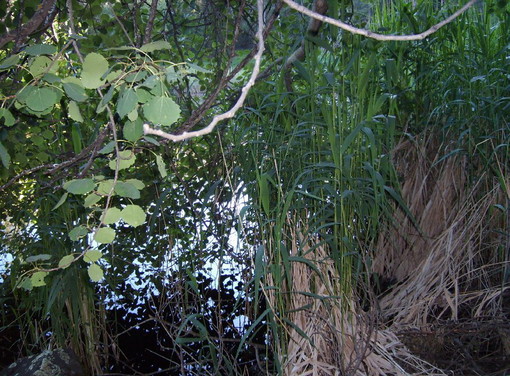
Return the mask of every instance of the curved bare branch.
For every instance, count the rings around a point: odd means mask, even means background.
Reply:
[[[292,0],[283,0],[288,6],[307,16],[320,21],[325,22],[338,27],[351,33],[365,36],[374,39],[382,41],[404,41],[421,40],[434,33],[442,27],[451,22],[463,13],[479,0],[471,0],[461,8],[446,19],[436,24],[427,30],[419,34],[401,35],[388,35],[380,34],[364,29],[357,28],[336,19],[328,17],[313,11],[299,4]]]
[[[181,134],[172,134],[156,129],[151,128],[149,124],[144,124],[144,133],[157,135],[176,142],[208,134],[212,132],[220,121],[232,118],[243,105],[246,98],[251,88],[255,83],[260,70],[261,59],[264,51],[264,37],[263,33],[264,27],[263,4],[263,0],[257,0],[258,28],[256,35],[258,42],[258,50],[254,58],[255,63],[250,78],[241,91],[241,95],[233,107],[227,112],[215,116],[208,126],[197,131],[185,132]]]

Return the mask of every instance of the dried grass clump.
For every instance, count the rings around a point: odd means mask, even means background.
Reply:
[[[393,332],[386,330],[377,330],[374,317],[357,306],[352,291],[340,291],[340,275],[330,255],[326,245],[315,238],[306,237],[304,227],[290,226],[292,256],[302,257],[307,262],[293,262],[291,268],[292,279],[289,291],[282,291],[288,298],[287,316],[283,319],[289,329],[286,353],[281,355],[285,375],[399,375],[425,374],[430,375],[444,375],[444,373],[410,353]],[[271,304],[276,304],[276,294],[270,294]]]
[[[468,186],[465,173],[467,162],[465,157],[454,156],[440,161],[441,148],[431,137],[418,143],[404,142],[398,146],[395,155],[398,173],[403,177],[402,194],[419,226],[420,234],[408,217],[400,211],[396,214],[394,228],[380,237],[373,264],[375,272],[384,277],[395,279],[400,282],[380,302],[382,316],[396,325],[414,325],[423,328],[430,320],[449,319],[457,320],[462,317],[478,317],[482,315],[497,315],[501,310],[501,296],[510,286],[502,286],[501,271],[507,260],[496,252],[503,242],[495,232],[504,220],[502,213],[493,207],[501,201],[502,191],[497,183],[488,182],[483,172],[473,185]]]

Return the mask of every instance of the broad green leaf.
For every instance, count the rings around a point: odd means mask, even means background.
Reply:
[[[167,97],[160,96],[152,99],[150,101],[143,105],[144,114],[147,120],[155,124],[166,125],[172,125],[180,116],[180,108],[171,98]]]
[[[95,262],[99,260],[103,255],[102,252],[101,252],[97,250],[90,250],[86,252],[84,256],[84,261],[88,263]]]
[[[26,105],[34,111],[43,111],[52,107],[58,101],[58,97],[56,92],[50,88],[44,87],[40,88],[35,88],[31,94],[26,100]]]
[[[108,154],[112,152],[115,148],[115,141],[111,141],[108,143],[100,150],[99,151],[100,154]]]
[[[211,71],[201,67],[193,63],[186,63],[187,68],[188,66],[188,71],[192,73],[198,73],[196,72],[205,73],[212,73]]]
[[[32,94],[37,88],[37,87],[30,85],[22,88],[16,95],[16,99],[19,103],[26,104],[26,101]]]
[[[157,167],[160,174],[162,178],[165,178],[167,175],[166,167],[162,158],[160,155],[157,155],[156,158]]]
[[[121,119],[126,115],[134,110],[138,102],[138,98],[135,90],[130,88],[122,92],[119,99],[117,106],[117,112]]]
[[[5,108],[0,108],[0,125],[2,120],[3,120],[3,125],[9,127],[15,124],[15,119],[9,110]]]
[[[140,193],[138,189],[132,184],[125,182],[123,182],[119,181],[115,186],[115,191],[119,196],[133,199],[137,199],[140,198]]]
[[[145,103],[149,101],[149,100],[153,98],[153,96],[150,92],[143,88],[140,87],[136,89],[136,93],[138,98],[139,103]]]
[[[121,210],[117,208],[113,207],[114,208],[109,208],[105,213],[103,220],[104,224],[108,225],[113,224],[117,222],[121,219]]]
[[[102,197],[98,195],[95,193],[91,193],[85,198],[84,203],[84,207],[90,207],[94,205],[100,201]],[[99,184],[101,184],[100,182]]]
[[[130,112],[127,116],[129,120],[133,122],[137,120],[139,116],[137,108],[134,109],[134,110]]]
[[[121,70],[116,70],[109,72],[105,79],[107,82],[111,82],[118,78],[124,72]]]
[[[78,122],[83,122],[84,119],[83,118],[79,109],[78,104],[74,101],[70,101],[68,105],[69,118],[70,117],[73,121],[74,120]]]
[[[35,287],[45,286],[46,284],[44,280],[48,273],[47,272],[39,271],[40,272],[36,272],[31,276],[30,280],[31,279],[32,286]]]
[[[101,113],[106,107],[109,101],[112,99],[115,92],[115,86],[114,88],[113,84],[107,92],[102,98],[96,110],[96,113]]]
[[[25,262],[30,263],[32,263],[42,261],[46,261],[50,260],[52,256],[49,254],[40,254],[38,255],[30,256],[26,258]]]
[[[130,150],[124,150],[119,153],[119,170],[125,169],[130,167],[135,163],[136,157],[134,153]],[[114,159],[109,162],[109,167],[114,171],[117,167],[117,161],[118,160]]]
[[[69,237],[72,241],[76,241],[84,237],[88,234],[88,230],[87,229],[84,225],[81,225],[74,228],[70,231],[68,235]]]
[[[136,120],[138,121],[126,121],[126,122],[123,129],[124,138],[129,141],[134,142],[135,142],[143,136],[143,125],[141,120]]]
[[[124,182],[132,184],[136,189],[140,190],[144,188],[145,186],[145,184],[141,181],[137,179],[129,179]]]
[[[144,211],[140,206],[136,205],[127,205],[122,211],[122,219],[128,224],[134,227],[136,227],[146,222],[146,215]]]
[[[33,287],[32,283],[31,278],[24,278],[22,282],[18,285],[18,288],[22,288],[26,290],[30,291],[34,288]]]
[[[91,179],[74,179],[70,181],[69,181],[64,184],[63,188],[69,192],[75,194],[84,194],[88,193],[94,189],[95,188],[95,184],[93,180]]]
[[[33,56],[44,55],[50,55],[54,54],[57,50],[55,46],[46,44],[36,44],[34,45],[28,46],[24,51],[29,55]]]
[[[3,60],[2,61],[0,64],[0,70],[4,70],[10,68],[15,65],[19,62],[20,58],[18,54],[14,55],[12,55]]]
[[[59,200],[52,209],[52,210],[56,210],[59,207],[66,201],[68,196],[68,192],[65,192],[61,197]]]
[[[45,73],[55,73],[57,70],[57,64],[53,64],[52,60],[46,56],[36,56],[33,60],[29,68],[30,73],[35,77],[39,76]]]
[[[4,167],[7,168],[9,168],[11,159],[9,154],[7,150],[0,141],[0,158]]]
[[[171,45],[170,43],[166,41],[160,40],[161,41],[157,41],[146,44],[140,47],[140,50],[144,52],[149,52],[147,53],[153,52],[157,50],[167,49],[171,49]]]
[[[108,68],[108,62],[102,55],[93,52],[87,55],[84,60],[82,72],[81,77],[83,86],[88,89],[94,89],[98,88],[106,82],[102,80],[102,76],[107,72]]]
[[[97,189],[97,193],[100,195],[109,195],[112,190],[113,185],[114,181],[111,179],[107,179],[109,180],[106,180],[99,182]]]
[[[71,264],[74,260],[74,256],[72,255],[67,255],[63,257],[62,257],[58,264],[58,267],[64,269],[70,266]]]
[[[103,227],[99,229],[98,229],[94,236],[94,240],[99,243],[106,244],[112,243],[115,237],[115,230],[109,227]]]
[[[160,144],[157,140],[152,137],[148,136],[144,136],[144,139],[148,142],[152,143],[153,145],[160,146]]]
[[[69,98],[78,102],[82,102],[87,100],[88,96],[85,91],[82,84],[80,79],[76,77],[67,77],[62,80],[64,90]]]
[[[99,282],[104,276],[103,270],[102,270],[100,266],[96,264],[93,264],[88,267],[88,274],[90,278],[93,282]]]
[[[129,83],[132,83],[137,82],[142,80],[147,76],[147,72],[145,71],[136,71],[131,73],[130,73],[124,77],[124,80]]]
[[[42,76],[42,80],[47,82],[51,84],[58,83],[62,82],[61,78],[53,73],[46,73]]]

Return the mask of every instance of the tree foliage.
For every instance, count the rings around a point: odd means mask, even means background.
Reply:
[[[454,12],[461,6],[447,2],[365,1],[305,2],[306,6],[365,30],[417,35],[424,30],[436,30],[412,41],[374,41],[313,20],[309,22],[283,2],[227,1],[126,1],[30,0],[2,2],[0,36],[0,156],[1,254],[6,268],[3,286],[4,329],[12,319],[24,334],[13,343],[20,355],[48,346],[71,346],[92,372],[157,372],[156,362],[124,363],[116,345],[126,342],[125,334],[150,330],[157,336],[155,348],[167,361],[167,372],[186,374],[242,374],[246,372],[289,373],[293,343],[313,343],[313,332],[299,321],[302,313],[339,315],[338,325],[353,306],[366,317],[374,306],[372,262],[380,235],[396,224],[397,211],[424,237],[423,224],[399,188],[406,182],[395,156],[400,140],[407,139],[418,145],[428,132],[441,140],[436,163],[464,153],[471,159],[469,179],[475,186],[484,168],[505,194],[493,210],[508,211],[508,41],[509,7],[493,0],[460,16]],[[227,113],[237,103],[241,104],[208,135],[176,143],[148,133],[146,124],[177,136],[205,128],[219,114]],[[355,360],[344,354],[361,352],[339,346],[337,352],[345,355],[335,366],[355,375],[368,351]],[[507,269],[497,269],[492,284],[508,284]],[[354,342],[370,343],[371,334],[354,336]],[[437,26],[454,13],[456,20],[438,31]],[[502,219],[497,230],[508,235],[508,219]],[[509,254],[503,255],[494,262],[506,266]],[[303,269],[310,275],[299,284]],[[125,343],[126,353],[138,354]]]

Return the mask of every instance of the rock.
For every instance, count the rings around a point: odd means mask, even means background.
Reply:
[[[84,376],[85,374],[83,368],[74,352],[70,349],[57,349],[52,351],[48,350],[44,351],[40,354],[22,358],[0,372],[0,376]]]

